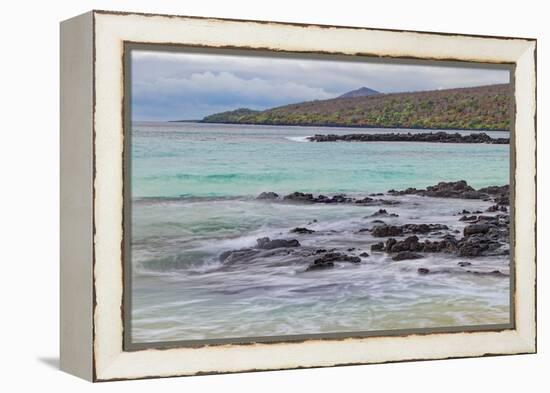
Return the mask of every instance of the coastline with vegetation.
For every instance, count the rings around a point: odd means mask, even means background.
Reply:
[[[453,130],[480,130],[506,131],[510,130],[512,107],[510,103],[511,84],[499,84],[485,86],[415,92],[382,94],[369,89],[368,95],[344,95],[332,99],[308,101],[264,110],[255,110],[244,108],[213,114],[205,117],[199,122],[206,123],[241,124],[295,126],[317,126],[371,128],[393,128]]]

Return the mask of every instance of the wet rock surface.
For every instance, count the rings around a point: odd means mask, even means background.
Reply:
[[[467,216],[465,215],[463,216],[458,220],[463,221],[473,221],[477,220],[477,216],[473,215],[471,216]]]
[[[316,196],[314,194],[295,191],[282,197],[283,201],[291,203],[301,203],[336,204],[353,204],[365,206],[378,205],[394,205],[400,203],[399,201],[388,199],[382,199],[372,198],[368,196],[360,197],[350,197],[344,194],[338,194],[331,196],[320,194]],[[280,199],[280,195],[274,192],[263,192],[257,196],[256,199],[261,200],[275,200]],[[390,214],[387,216],[397,217],[397,215]]]
[[[469,236],[475,234],[484,234],[488,232],[490,228],[491,227],[487,224],[473,224],[466,226],[463,231],[464,235],[465,236]]]
[[[403,234],[403,230],[401,227],[388,225],[377,225],[370,230],[371,234],[375,237],[399,236]]]
[[[310,229],[303,227],[298,227],[294,228],[290,231],[291,233],[304,234],[310,234],[315,233],[315,230]]]
[[[322,195],[315,196],[310,193],[294,192],[283,197],[283,199],[287,201],[299,202],[316,203],[336,204],[339,203],[352,203],[354,200],[345,196],[344,194],[340,194],[329,197],[321,194]]]
[[[271,200],[278,199],[279,197],[279,195],[277,193],[273,192],[263,192],[257,196],[257,199],[262,200]]]
[[[306,269],[306,271],[319,270],[330,268],[334,267],[334,262],[340,262],[361,263],[361,257],[352,256],[339,252],[330,252],[325,254],[321,257],[315,259]]]
[[[370,232],[375,237],[379,237],[400,236],[405,234],[414,233],[426,234],[431,232],[450,229],[446,225],[438,224],[407,224],[399,226],[387,225],[377,225],[372,228]]]
[[[450,229],[446,225],[436,224],[407,224],[398,226],[394,225],[376,225],[369,231],[373,237],[389,237],[387,241],[371,244],[371,251],[385,252],[392,255],[393,260],[415,259],[407,257],[412,253],[447,253],[462,257],[496,256],[509,254],[509,228],[510,220],[508,214],[500,213],[495,215],[463,216],[458,220],[466,223],[463,230],[463,237],[459,239],[452,234]],[[446,233],[437,240],[428,238],[421,240],[415,235],[400,239],[395,239],[408,234],[433,235]],[[470,266],[471,262],[460,262],[459,267]]]
[[[394,213],[387,213],[389,212],[385,209],[379,209],[379,210],[367,217],[399,217],[399,215]]]
[[[463,179],[455,182],[441,182],[436,185],[427,187],[424,189],[408,188],[404,190],[389,190],[388,193],[392,195],[417,195],[433,197],[446,198],[479,199],[493,201],[498,205],[509,205],[509,185],[487,187],[476,190],[467,184]]]
[[[415,259],[419,259],[424,258],[424,256],[420,254],[409,251],[401,251],[392,257],[393,262],[394,261],[398,261]]]
[[[432,269],[421,267],[417,269],[418,274],[421,275],[450,274],[459,275],[463,274],[470,275],[500,277],[506,278],[509,277],[509,274],[504,273],[499,270],[485,271],[464,270],[464,269],[460,270],[452,269]]]
[[[318,134],[308,138],[311,142],[337,142],[341,141],[346,142],[420,142],[443,143],[468,143],[505,144],[509,144],[509,138],[492,138],[485,133],[474,133],[467,135],[462,135],[459,133],[435,132],[423,133],[412,133],[407,133],[366,134],[354,134],[338,135],[332,134],[322,135]]]
[[[268,237],[264,237],[256,240],[257,242],[257,248],[262,249],[273,249],[278,248],[295,247],[299,247],[300,245],[299,241],[295,239],[289,239],[291,240],[283,239],[274,239],[272,240]]]
[[[478,199],[484,201],[483,209],[464,209],[455,214],[457,226],[451,227],[447,225],[435,223],[410,223],[392,226],[379,218],[389,218],[388,222],[395,222],[398,215],[382,208],[362,218],[367,219],[372,223],[372,227],[353,229],[354,233],[365,233],[367,239],[378,238],[387,238],[373,243],[369,242],[353,244],[354,247],[328,248],[320,248],[302,245],[296,238],[282,238],[272,239],[268,237],[257,238],[255,247],[224,251],[218,257],[224,266],[260,261],[265,257],[283,258],[284,263],[292,263],[303,267],[301,272],[328,270],[338,265],[342,268],[346,264],[372,263],[366,250],[386,254],[391,261],[404,261],[422,259],[433,253],[443,253],[457,258],[464,257],[466,261],[454,262],[454,268],[418,267],[418,274],[425,275],[440,273],[464,273],[488,275],[499,277],[508,276],[500,270],[483,271],[483,266],[477,266],[468,260],[474,261],[477,257],[493,257],[509,255],[509,217],[508,210],[509,186],[492,186],[476,190],[463,180],[454,182],[442,182],[424,189],[409,188],[401,191],[389,190],[389,194],[395,197],[406,195],[447,198]],[[400,203],[400,200],[388,200],[374,198],[385,194],[369,194],[372,196],[355,198],[340,194],[328,196],[297,192],[282,196],[274,192],[263,192],[256,199],[278,200],[278,202],[368,205],[387,203]],[[314,239],[317,231],[302,225],[288,230],[288,233],[304,236],[299,239]],[[346,229],[324,230],[322,236],[341,235]],[[308,226],[318,222],[317,218],[310,218],[304,221]],[[495,203],[487,208],[488,202]]]

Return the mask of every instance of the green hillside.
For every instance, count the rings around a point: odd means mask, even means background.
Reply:
[[[317,100],[278,107],[262,111],[258,111],[242,108],[232,111],[214,114],[204,118],[201,122],[219,123],[320,126],[385,127],[407,128],[508,130],[510,126],[512,105],[512,90],[509,84],[476,87],[405,93],[379,94],[367,96],[351,97],[343,97],[325,100]]]

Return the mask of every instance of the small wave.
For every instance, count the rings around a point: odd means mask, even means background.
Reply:
[[[198,195],[198,196],[187,194],[183,194],[179,196],[169,197],[137,197],[132,199],[132,203],[147,204],[165,203],[174,202],[205,202],[228,201],[244,201],[249,200],[255,198],[252,196],[202,196]]]
[[[276,172],[240,172],[238,173],[221,173],[203,174],[181,173],[162,175],[155,175],[143,177],[141,180],[148,181],[169,181],[173,180],[180,181],[189,181],[202,184],[205,183],[217,183],[221,184],[228,183],[232,183],[240,181],[279,181],[286,180],[290,177],[288,174]]]
[[[285,137],[285,139],[296,142],[309,142],[309,138],[312,136],[300,136],[298,137]]]

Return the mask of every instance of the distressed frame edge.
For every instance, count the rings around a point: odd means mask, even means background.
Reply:
[[[516,329],[530,353],[537,353],[537,216],[537,110],[537,41],[533,40],[528,43],[523,53],[517,60],[516,69],[521,68],[521,72],[516,73],[516,111],[515,122],[516,130],[521,130],[526,134],[519,137],[516,131],[515,140],[516,155],[515,182],[515,190],[522,189],[522,194],[515,193],[514,229],[516,233],[515,254],[518,249],[530,253],[527,260],[518,263],[518,255],[514,256],[516,263],[514,267],[516,271],[515,290],[515,296],[516,304],[522,304],[521,308],[516,306]],[[518,280],[516,275],[519,269],[522,279]],[[518,215],[518,209],[527,214]],[[518,156],[517,149],[523,154]],[[521,111],[517,110],[519,106],[523,107]],[[516,228],[521,226],[520,231]]]
[[[60,168],[60,274],[59,289],[60,293],[59,338],[60,370],[90,381],[94,381],[93,348],[93,201],[93,103],[94,99],[93,86],[93,49],[94,45],[93,28],[94,12],[91,11],[60,22]]]
[[[523,334],[518,334],[518,331],[514,331],[514,339],[519,340],[515,343],[521,343],[521,349],[516,348],[516,350],[509,353],[502,352],[459,355],[455,357],[488,356],[509,354],[530,353],[536,352],[536,315],[534,315],[534,331],[527,332],[519,326],[516,328]],[[119,376],[110,374],[107,370],[112,368],[108,367],[101,370],[100,377],[94,376],[94,380],[101,381],[107,380],[130,379],[190,375],[199,375],[211,372],[192,372],[188,374],[183,372],[179,373],[164,374],[156,375],[158,374],[139,376]],[[381,363],[399,361],[422,360],[452,358],[456,356],[435,356],[433,357],[408,359],[404,357],[399,360],[375,361],[371,361],[356,363],[344,363],[347,364],[360,364]],[[274,369],[280,369],[309,367],[325,367],[343,365],[335,363],[336,364],[324,365],[293,366],[276,368]],[[527,47],[525,53],[529,51],[530,44],[533,44],[531,50],[536,54],[536,40],[528,39],[526,41]],[[260,371],[252,369],[240,370],[216,371],[211,373],[254,371]],[[111,365],[116,370],[118,361],[126,361],[119,357],[112,359]],[[536,138],[536,123],[533,121],[533,126],[530,130]],[[533,98],[535,122],[536,120],[536,97],[531,97]],[[536,57],[534,67],[535,74],[533,79],[535,80],[534,87],[536,90]],[[273,24],[280,25],[286,25],[283,23],[273,22]],[[467,35],[458,35],[450,34],[453,36],[469,36]],[[426,33],[430,36],[438,33]],[[498,36],[497,39],[507,39]],[[534,278],[536,281],[536,266]],[[532,300],[536,300],[536,293]],[[266,368],[262,370],[269,370],[273,368]],[[536,161],[535,163],[535,176],[536,174]],[[537,220],[535,215],[532,220]],[[108,15],[114,15],[110,11]],[[394,32],[394,34],[399,34],[399,32]],[[203,18],[207,20],[212,18]],[[367,31],[372,29],[363,29]],[[533,227],[534,232],[537,229]],[[193,19],[193,17],[184,17],[189,18]],[[536,198],[534,202],[536,206]],[[448,334],[443,335],[448,337]],[[536,181],[534,185],[536,188]]]
[[[389,32],[406,33],[417,33],[422,35],[429,34],[453,37],[462,37],[483,38],[509,40],[514,40],[537,41],[537,38],[533,37],[505,36],[479,34],[457,33],[443,32],[423,30],[397,29],[374,27],[369,27],[350,25],[336,25],[317,23],[293,22],[264,20],[258,19],[229,18],[219,17],[208,17],[192,15],[157,13],[152,13],[132,11],[118,11],[99,9],[95,9],[91,11],[95,14],[129,16],[161,17],[165,18],[190,19],[212,21],[263,24],[302,27],[315,27],[327,29],[333,28],[338,29],[350,29]]]

